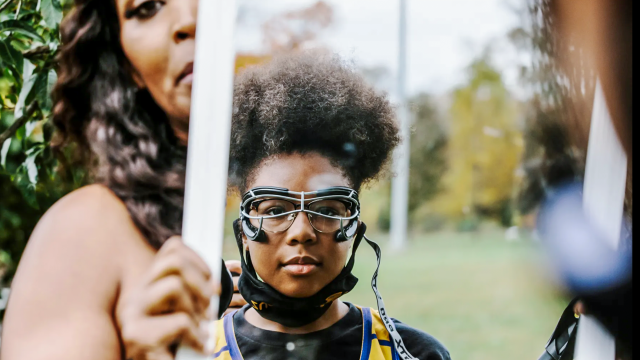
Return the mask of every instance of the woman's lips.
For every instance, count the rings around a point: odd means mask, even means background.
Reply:
[[[182,77],[180,81],[178,82],[181,84],[192,84],[193,80],[193,72]]]
[[[176,80],[176,84],[192,84],[193,80],[193,62],[189,62],[185,67],[182,72],[178,77]]]

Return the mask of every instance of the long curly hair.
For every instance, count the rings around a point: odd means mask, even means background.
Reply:
[[[138,89],[132,77],[132,67],[121,48],[119,23],[114,0],[75,0],[75,7],[66,17],[61,25],[62,46],[58,58],[58,80],[53,91],[54,108],[53,121],[57,130],[54,147],[60,149],[71,143],[76,143],[78,152],[82,157],[81,161],[91,169],[95,181],[108,187],[124,202],[134,223],[151,245],[158,249],[168,237],[181,233],[186,157],[186,147],[179,144],[164,112],[156,103],[147,91]]]
[[[364,80],[351,66],[336,55],[315,51],[281,56],[266,64],[247,68],[237,77],[235,86],[230,148],[230,182],[239,192],[244,192],[263,160],[282,154],[317,152],[324,156],[341,169],[356,190],[382,173],[392,151],[400,140],[394,110],[385,94],[379,93]]]

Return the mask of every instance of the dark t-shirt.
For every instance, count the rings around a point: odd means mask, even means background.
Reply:
[[[348,314],[330,327],[316,332],[299,335],[287,334],[260,329],[248,323],[245,318],[244,313],[250,307],[246,306],[235,314],[233,319],[237,343],[244,360],[324,360],[331,359],[358,360],[360,356],[363,333],[363,323],[361,311],[351,303],[346,303],[349,307]],[[410,327],[395,319],[392,319],[408,350],[415,357],[421,360],[450,360],[449,352],[438,340],[424,332]]]

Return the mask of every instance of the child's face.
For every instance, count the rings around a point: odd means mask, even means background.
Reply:
[[[321,233],[314,230],[305,214],[299,213],[289,230],[279,233],[266,233],[268,242],[255,242],[243,237],[245,249],[249,251],[253,265],[258,275],[267,283],[286,296],[299,298],[312,296],[337,277],[344,267],[352,241],[335,242],[336,233]],[[319,190],[334,186],[352,186],[339,169],[326,158],[313,152],[303,155],[297,154],[283,155],[264,161],[259,167],[249,188],[260,186],[276,186],[299,192],[307,192]]]

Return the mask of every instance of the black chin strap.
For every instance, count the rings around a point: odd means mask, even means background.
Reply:
[[[401,337],[392,321],[387,314],[385,306],[381,295],[377,288],[377,281],[378,273],[381,261],[381,249],[377,243],[369,239],[365,235],[364,238],[367,242],[375,251],[377,259],[377,266],[372,279],[371,285],[375,294],[379,313],[383,321],[384,325],[393,341],[393,344],[401,360],[419,360],[411,355],[405,346]]]

